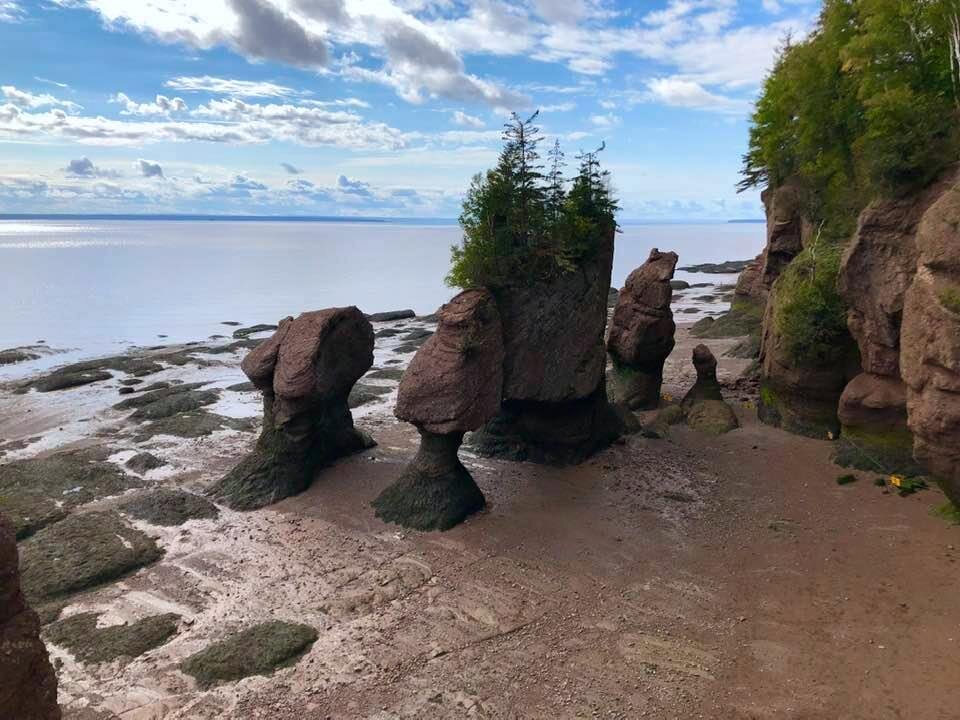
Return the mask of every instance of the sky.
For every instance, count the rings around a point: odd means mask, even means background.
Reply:
[[[753,102],[783,38],[808,33],[819,9],[819,0],[375,0],[0,0],[0,213],[167,213],[455,217],[471,177],[496,163],[503,123],[514,111],[525,117],[535,110],[547,144],[559,139],[574,173],[576,154],[606,144],[600,160],[611,172],[623,219],[698,220],[763,217],[758,192],[735,193]]]

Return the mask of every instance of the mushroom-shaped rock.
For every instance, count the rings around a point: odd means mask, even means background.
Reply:
[[[298,493],[307,488],[319,467],[347,454],[369,447],[373,440],[354,428],[347,401],[352,386],[373,365],[373,327],[356,307],[311,311],[282,321],[275,334],[248,354],[240,367],[263,394],[264,405],[263,429],[255,450],[208,492],[234,509],[254,509]]]
[[[721,389],[716,375],[717,361],[710,349],[705,344],[699,344],[693,349],[692,360],[697,373],[697,379],[694,385],[683,399],[682,405],[686,410],[695,403],[704,400],[723,400]]]
[[[646,263],[631,273],[619,294],[606,346],[614,365],[609,380],[609,392],[612,398],[634,409],[651,409],[659,405],[664,363],[674,346],[675,325],[671,309],[672,289],[670,282],[673,277],[678,258],[677,254],[653,249]]]
[[[40,622],[36,613],[27,606],[21,589],[18,553],[13,525],[7,517],[0,513],[0,717],[22,720],[59,720],[62,715],[57,703],[57,681],[44,644],[40,637]]]
[[[421,435],[420,450],[395,483],[385,489],[373,503],[377,516],[387,521],[422,530],[447,530],[483,507],[486,500],[457,455],[465,432],[477,429],[498,412],[502,395],[504,350],[500,318],[494,297],[486,290],[474,289],[460,293],[439,311],[437,330],[416,354],[401,381],[395,413],[397,417],[416,425]]]

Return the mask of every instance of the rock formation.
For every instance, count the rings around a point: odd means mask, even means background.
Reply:
[[[606,362],[604,340],[615,231],[612,227],[598,240],[593,253],[575,270],[548,281],[492,288],[501,318],[504,342],[503,402],[500,414],[473,436],[476,450],[483,455],[556,464],[578,463],[616,438],[620,432],[620,421],[607,401],[604,375]]]
[[[765,192],[763,198],[767,213],[767,244],[763,254],[765,258],[762,283],[768,294],[763,317],[760,354],[761,384],[758,412],[761,421],[795,433],[822,439],[839,436],[840,426],[837,411],[840,396],[848,380],[855,374],[856,356],[846,347],[836,348],[836,355],[843,355],[842,360],[819,364],[799,363],[789,352],[786,339],[775,321],[778,299],[778,280],[787,267],[812,238],[812,229],[803,212],[802,195],[796,182],[789,180],[781,186]]]
[[[803,248],[811,232],[811,228],[802,211],[802,195],[798,183],[791,179],[776,188],[767,190],[761,195],[766,209],[767,223],[767,241],[763,256],[764,263],[761,273],[761,282],[768,292],[786,267]]]
[[[670,283],[679,257],[674,253],[653,249],[646,263],[631,273],[619,295],[613,315],[607,346],[613,365],[609,380],[610,397],[626,404],[633,409],[651,409],[659,405],[664,363],[674,346],[675,325],[671,309],[672,288]]]
[[[692,361],[697,373],[697,379],[694,385],[683,398],[682,405],[684,409],[689,409],[692,405],[705,400],[724,400],[716,373],[717,361],[710,349],[705,344],[699,344],[694,349],[692,355]]]
[[[759,254],[740,274],[734,292],[735,300],[764,302],[767,294],[767,289],[764,284],[764,269],[766,262],[766,251]]]
[[[0,513],[0,717],[20,720],[59,720],[61,713],[57,703],[57,681],[44,644],[40,638],[40,622],[36,613],[27,606],[21,590],[17,544],[13,526],[5,516]]]
[[[924,214],[916,237],[919,256],[918,269],[905,297],[900,348],[900,363],[907,390],[908,425],[914,436],[914,456],[934,475],[953,504],[960,506],[960,236],[957,229],[960,224],[960,187],[953,183]]]
[[[915,197],[877,201],[861,213],[856,232],[843,257],[839,280],[840,293],[849,308],[848,327],[859,347],[862,372],[847,385],[840,399],[838,413],[842,428],[835,459],[839,464],[856,466],[868,470],[914,474],[920,471],[913,458],[913,438],[907,426],[907,392],[900,373],[901,326],[906,292],[916,273],[918,257],[916,235],[922,216],[945,189],[943,182],[937,182]]]
[[[483,507],[486,500],[457,455],[464,433],[479,428],[499,412],[503,388],[504,352],[502,327],[497,305],[491,293],[481,288],[462,292],[439,310],[437,330],[418,351],[401,381],[395,413],[398,418],[416,425],[421,435],[420,450],[396,482],[384,490],[373,503],[377,516],[387,521],[422,530],[448,529]]]
[[[354,428],[347,401],[352,386],[373,365],[373,327],[356,307],[347,307],[308,312],[282,321],[274,335],[248,354],[240,367],[263,394],[264,404],[263,430],[254,451],[208,492],[234,509],[254,509],[298,493],[308,488],[318,467],[342,456],[370,446],[373,440]]]

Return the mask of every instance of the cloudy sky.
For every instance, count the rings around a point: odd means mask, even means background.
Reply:
[[[759,197],[734,192],[753,99],[782,37],[809,31],[819,0],[84,0],[0,0],[0,212],[215,213],[455,217],[470,176],[495,162],[504,116],[540,109],[540,124],[548,138],[559,137],[570,156],[606,142],[604,162],[612,171],[625,219],[691,219],[760,217]]]

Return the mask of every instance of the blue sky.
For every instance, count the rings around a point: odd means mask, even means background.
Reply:
[[[0,0],[0,212],[214,213],[455,217],[470,177],[495,162],[502,123],[512,109],[524,114],[540,108],[540,125],[549,141],[558,136],[569,156],[606,142],[603,163],[611,170],[625,219],[723,219],[762,216],[758,193],[736,194],[734,188],[746,142],[750,107],[782,37],[807,33],[819,9],[819,0],[655,0],[635,3],[593,0]]]

